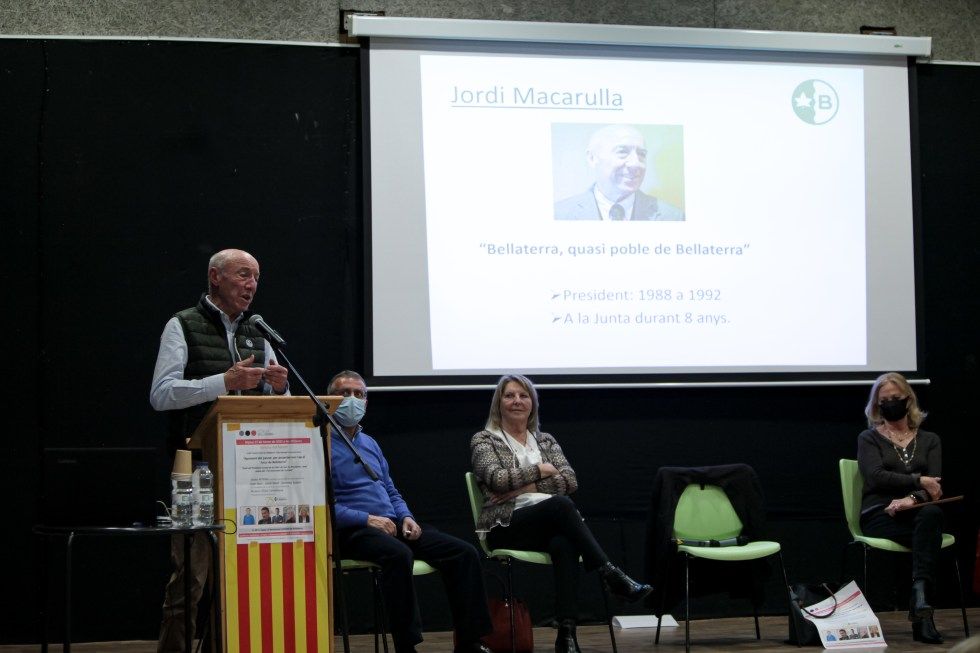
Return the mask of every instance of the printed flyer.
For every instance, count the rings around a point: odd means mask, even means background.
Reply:
[[[314,495],[314,488],[322,487],[322,462],[323,458],[321,441],[317,430],[301,423],[244,423],[237,425],[237,433],[226,433],[234,437],[235,465],[236,469],[234,489],[239,542],[280,542],[313,541],[314,533],[311,516],[318,497]]]

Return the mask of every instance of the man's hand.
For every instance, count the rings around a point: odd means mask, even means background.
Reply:
[[[367,521],[367,525],[381,530],[391,536],[395,536],[397,532],[395,524],[392,520],[385,517],[381,517],[372,515],[369,515]]]
[[[925,490],[929,494],[930,500],[934,501],[939,500],[942,496],[941,481],[941,477],[921,476],[919,480],[921,488]]]
[[[236,363],[224,373],[224,380],[226,391],[247,390],[253,389],[257,387],[262,379],[265,369],[261,367],[252,367],[255,357],[252,355]]]
[[[265,368],[263,377],[266,382],[270,384],[276,394],[282,394],[286,391],[287,383],[288,369],[282,366],[278,365],[274,359],[270,359],[268,367]]]
[[[413,518],[409,517],[405,517],[402,522],[402,533],[406,540],[417,540],[421,535],[422,531],[421,527],[417,524]]]

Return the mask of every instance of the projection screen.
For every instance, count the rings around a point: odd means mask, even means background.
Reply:
[[[510,371],[590,383],[671,379],[789,379],[865,378],[883,370],[916,371],[917,349],[910,88],[907,57],[863,54],[372,37],[368,57],[366,133],[368,140],[368,372],[375,384],[412,381],[465,384]]]

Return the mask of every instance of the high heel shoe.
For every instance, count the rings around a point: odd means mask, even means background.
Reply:
[[[624,599],[630,602],[634,602],[643,598],[653,590],[652,586],[648,584],[640,583],[632,579],[624,572],[610,562],[606,562],[599,570],[602,579],[609,591],[614,595]]]
[[[576,635],[576,624],[574,620],[562,620],[559,625],[557,638],[555,644],[555,653],[582,653],[578,645]]]
[[[933,617],[929,616],[917,620],[912,622],[912,633],[914,641],[932,644],[942,644],[944,641],[943,637],[936,628]]]
[[[933,615],[933,608],[928,602],[926,598],[926,581],[922,579],[918,579],[913,582],[910,600],[910,606],[909,617],[910,621],[927,618],[931,619]]]

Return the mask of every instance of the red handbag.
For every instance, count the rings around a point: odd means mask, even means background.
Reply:
[[[514,630],[516,646],[512,649],[511,642],[510,609],[508,603],[504,600],[493,598],[488,600],[488,606],[493,626],[493,631],[482,639],[485,645],[495,653],[510,653],[513,649],[520,653],[533,653],[533,633],[530,615],[525,601],[514,599]]]
[[[504,600],[496,598],[490,598],[487,602],[492,624],[492,632],[480,640],[494,653],[511,653],[512,649],[511,644],[510,612],[508,603]],[[514,628],[516,644],[513,650],[519,653],[533,653],[533,631],[529,611],[524,601],[515,598],[514,607]],[[454,648],[459,644],[454,632]]]

